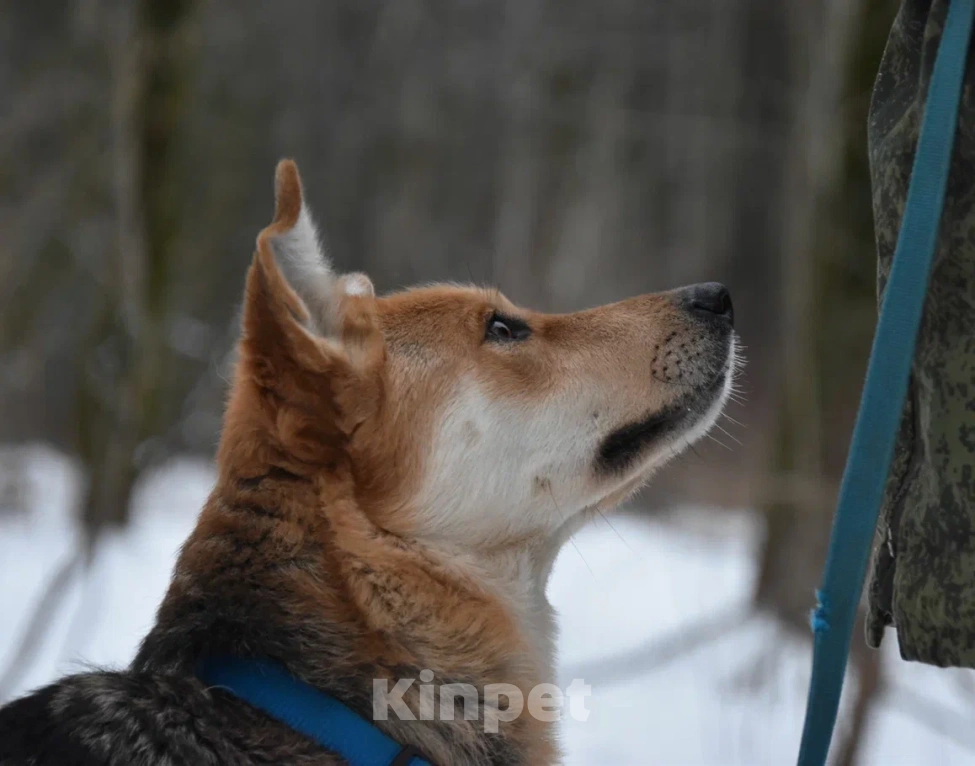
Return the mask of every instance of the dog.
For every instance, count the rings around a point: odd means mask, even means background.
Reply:
[[[274,220],[260,234],[246,281],[239,352],[217,452],[217,482],[181,552],[154,624],[128,670],[71,675],[0,709],[1,764],[334,764],[343,758],[224,688],[203,682],[196,671],[203,656],[270,658],[294,677],[340,701],[398,743],[415,748],[434,764],[552,764],[560,759],[556,725],[526,713],[511,718],[482,691],[493,683],[527,694],[554,679],[555,618],[544,592],[559,547],[593,514],[619,504],[643,485],[657,468],[713,426],[732,389],[738,358],[730,293],[715,282],[644,296],[576,313],[549,315],[517,308],[498,291],[453,285],[426,286],[378,297],[365,274],[336,275],[323,253],[294,162],[284,159],[276,170]],[[411,685],[399,700],[413,714],[374,720],[376,684],[424,676],[437,688],[456,682],[477,688],[476,715],[424,721],[422,687]]]

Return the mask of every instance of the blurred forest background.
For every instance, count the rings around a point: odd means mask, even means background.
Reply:
[[[283,155],[297,159],[337,267],[366,270],[382,291],[429,279],[496,283],[514,300],[540,309],[569,310],[697,281],[718,280],[730,286],[748,362],[745,405],[730,410],[740,427],[670,468],[637,506],[659,512],[679,504],[756,509],[766,520],[753,605],[801,636],[819,572],[875,319],[875,268],[864,128],[870,92],[897,0],[348,0],[31,0],[2,0],[0,15],[0,444],[47,442],[79,461],[86,479],[78,507],[78,553],[55,572],[0,680],[0,695],[26,664],[69,576],[88,565],[103,531],[127,523],[133,489],[141,476],[175,454],[211,454],[216,442],[243,281],[256,233],[271,218],[273,165]],[[858,695],[837,760],[853,764],[870,705],[884,689],[876,657],[857,649]],[[17,450],[7,450],[0,471],[0,514],[23,513],[25,488]]]

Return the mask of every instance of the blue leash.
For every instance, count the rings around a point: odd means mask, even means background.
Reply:
[[[345,759],[352,766],[431,766],[414,748],[397,743],[374,725],[337,700],[293,676],[283,666],[268,660],[224,657],[206,662],[200,668],[199,677],[207,686],[221,687]]]
[[[856,424],[843,477],[817,606],[813,613],[814,647],[812,672],[798,766],[822,766],[826,762],[840,700],[851,639],[874,534],[904,402],[934,254],[936,248],[949,171],[970,36],[975,16],[975,0],[951,0],[929,87],[907,198],[889,280],[880,312]]]

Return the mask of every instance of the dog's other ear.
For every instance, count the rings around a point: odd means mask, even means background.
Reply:
[[[241,345],[241,373],[256,382],[260,390],[272,393],[269,402],[273,409],[289,408],[296,412],[317,413],[321,421],[315,427],[336,428],[346,434],[367,415],[381,390],[377,377],[385,355],[385,346],[376,316],[372,282],[362,273],[337,277],[321,255],[314,226],[304,206],[299,175],[295,163],[286,160],[279,163],[276,174],[276,201],[274,221],[257,236],[257,251],[247,277]]]

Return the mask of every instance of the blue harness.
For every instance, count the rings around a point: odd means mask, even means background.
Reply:
[[[814,633],[813,665],[798,766],[822,766],[826,761],[838,709],[852,633],[870,554],[870,550],[904,402],[939,229],[949,171],[970,36],[975,16],[975,0],[951,0],[929,87],[903,217],[886,292],[881,307],[856,424],[840,491],[818,603],[811,620]]]
[[[206,662],[199,668],[198,676],[207,686],[220,687],[342,757],[352,766],[431,766],[414,747],[401,745],[339,701],[291,675],[283,666],[269,660],[224,657]]]

